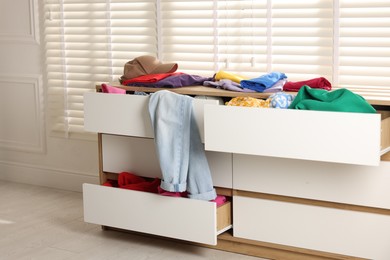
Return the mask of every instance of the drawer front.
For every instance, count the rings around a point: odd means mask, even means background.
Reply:
[[[86,222],[145,233],[207,244],[216,245],[218,232],[217,229],[217,208],[215,203],[211,202],[181,198],[167,197],[155,194],[89,184],[83,184],[84,219]],[[218,208],[226,206],[230,206],[228,203]],[[225,226],[221,229],[225,230],[229,227]]]
[[[290,203],[238,196],[234,196],[233,200],[234,206],[234,236],[249,239],[266,242],[346,255],[371,259],[381,260],[390,259],[390,216],[376,214],[342,210],[337,209]]]
[[[93,92],[84,94],[84,127],[86,131],[132,136],[141,137],[153,138],[154,134],[151,125],[148,109],[149,97],[147,96],[135,95],[125,95],[102,93],[91,93]],[[194,99],[193,103],[194,113],[200,131],[201,139],[203,140],[204,133],[203,128],[203,112],[204,104],[217,104],[218,100],[212,100]]]
[[[233,154],[233,189],[248,191],[319,200],[381,208],[390,209],[390,162],[381,162],[378,167],[333,163],[288,159],[246,155],[238,154]]]
[[[84,127],[86,131],[124,135],[152,138],[154,136],[148,112],[148,107],[149,97],[136,95],[125,95],[102,93],[86,93],[84,96]]]
[[[381,119],[380,114],[348,113],[316,111],[268,109],[226,106],[205,106],[205,140],[206,150],[287,158],[343,163],[369,165],[378,165],[380,158],[380,135]]]
[[[115,173],[127,172],[131,172],[137,175],[152,178],[156,177],[161,178],[161,172],[153,139],[139,138],[124,136],[102,134],[102,163],[103,171]]]
[[[104,148],[102,152],[103,162],[103,171],[117,173],[125,171],[131,172],[146,177],[161,177],[161,173],[153,139],[139,138],[102,134],[102,147]],[[227,153],[208,152],[206,154],[212,176],[214,186],[228,188],[232,188],[232,155]]]

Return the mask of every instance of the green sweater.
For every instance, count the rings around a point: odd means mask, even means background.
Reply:
[[[332,91],[328,91],[323,89],[314,89],[306,85],[301,87],[297,94],[295,98],[289,107],[291,109],[311,110],[330,111],[352,112],[369,113],[376,113],[376,110],[362,97],[354,93],[347,89],[340,89]]]

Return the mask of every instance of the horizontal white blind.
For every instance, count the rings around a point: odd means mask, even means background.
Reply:
[[[166,1],[162,0],[160,5],[161,19],[160,23],[161,35],[161,50],[159,50],[162,55],[160,58],[166,62],[177,62],[179,66],[179,71],[184,71],[190,74],[201,74],[206,75],[211,73],[214,69],[214,51],[215,44],[214,39],[215,35],[214,18],[214,2],[209,0],[185,1]]]
[[[271,12],[271,39],[272,43],[271,58],[271,66],[270,70],[284,72],[291,81],[297,80],[308,79],[322,76],[332,81],[333,49],[333,1],[325,0],[309,0],[301,1],[279,0],[273,0]]]
[[[311,0],[303,1],[277,0],[258,1],[254,0],[200,0],[196,1],[180,0],[47,0],[42,2],[46,62],[47,66],[48,108],[52,130],[71,134],[83,132],[83,94],[87,91],[94,91],[95,84],[116,81],[123,73],[123,67],[126,62],[142,55],[154,55],[164,62],[178,62],[179,71],[211,77],[218,70],[224,70],[250,77],[256,77],[272,71],[284,72],[292,82],[323,76],[333,83],[334,88],[343,87],[349,88],[365,96],[390,100],[390,88],[388,84],[390,77],[390,2],[383,0],[364,1],[360,0]]]
[[[113,80],[117,81],[119,77],[123,75],[123,67],[126,62],[136,57],[143,55],[156,55],[157,51],[157,33],[156,28],[157,24],[156,17],[156,5],[155,0],[132,1],[124,0],[106,0],[107,4],[107,11],[110,15],[108,16],[110,20],[107,24],[107,31],[110,42],[111,61],[113,68]]]
[[[123,65],[134,57],[146,54],[154,55],[156,51],[155,10],[155,1],[147,1],[95,0],[91,1],[63,0],[47,0],[44,6],[44,40],[46,52],[46,63],[48,94],[48,102],[49,120],[52,132],[56,132],[76,135],[84,132],[83,105],[83,94],[88,91],[93,91],[96,84],[117,80],[123,73]]]
[[[198,74],[206,76],[212,76],[214,72],[220,69],[236,72],[244,72],[248,74],[253,70],[257,74],[261,71],[266,71],[266,47],[267,43],[266,36],[266,1],[241,0],[217,1],[203,0],[191,2],[187,1],[167,1],[161,0],[161,9],[162,19],[161,23],[162,31],[161,38],[162,46],[161,50],[163,61],[174,61],[179,63],[179,69],[191,74]]]
[[[258,77],[261,73],[266,73],[268,69],[267,60],[267,7],[267,1],[243,0],[233,0],[231,1],[219,1],[218,8],[218,31],[217,40],[219,51],[219,57],[217,61],[220,69],[235,72],[247,77]]]
[[[390,100],[390,5],[390,1],[382,0],[365,1],[359,0],[340,0],[340,19],[339,29],[340,38],[339,53],[339,82],[336,84],[340,87],[345,87],[370,98],[383,99]]]

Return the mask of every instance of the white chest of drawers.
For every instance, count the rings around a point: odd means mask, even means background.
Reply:
[[[390,163],[380,161],[381,154],[387,151],[390,133],[388,118],[376,114],[275,110],[218,106],[215,101],[197,100],[194,106],[202,138],[204,142],[214,184],[233,196],[233,201],[217,209],[213,203],[176,198],[167,198],[156,195],[85,184],[84,190],[85,218],[90,222],[113,227],[213,245],[220,249],[271,258],[290,259],[302,259],[306,257],[326,259],[365,258],[390,259],[390,210]],[[85,130],[99,133],[101,176],[102,181],[122,171],[134,172],[146,177],[157,177],[161,175],[154,149],[153,135],[147,112],[148,97],[140,96],[90,93],[85,96]],[[195,224],[189,228],[188,222],[168,222],[175,216],[186,218]],[[151,214],[153,208],[173,214],[160,218]],[[218,234],[230,228],[230,217],[233,215],[233,236],[225,233],[217,239]],[[118,199],[121,205],[129,201],[129,208],[124,211],[121,207],[110,205]],[[225,96],[226,90],[211,94]],[[169,223],[163,227],[149,223],[162,223]],[[378,241],[371,245],[376,233]],[[172,228],[176,223],[179,228]]]

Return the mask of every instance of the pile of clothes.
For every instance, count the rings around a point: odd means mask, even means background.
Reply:
[[[153,56],[144,55],[129,61],[124,65],[124,73],[120,80],[120,84],[127,86],[139,86],[159,88],[176,88],[186,86],[199,85],[203,85],[204,81],[210,80],[211,78],[179,72],[176,72],[178,65],[177,63],[163,63]]]
[[[320,77],[302,81],[293,82],[288,80],[286,74],[281,72],[273,72],[265,74],[255,78],[247,78],[243,76],[225,71],[219,71],[212,77],[206,77],[177,72],[178,67],[178,63],[163,63],[153,56],[145,55],[134,58],[124,65],[124,74],[120,79],[121,85],[134,86],[139,86],[159,88],[174,88],[186,86],[203,85],[231,91],[248,93],[248,96],[242,97],[243,96],[233,98],[224,104],[231,106],[240,106],[270,108],[315,110],[332,111],[376,113],[376,110],[362,97],[354,93],[347,89],[339,89],[332,91],[332,85],[326,78]],[[123,89],[114,87],[106,84],[102,84],[102,91],[106,93],[118,93],[123,94],[127,92]],[[272,93],[266,100],[250,97],[250,93],[257,93]]]
[[[178,67],[178,63],[163,63],[154,56],[144,55],[135,58],[127,62],[124,66],[123,74],[119,80],[122,85],[129,86],[138,86],[158,88],[176,88],[186,86],[195,86],[200,85],[209,86],[232,91],[252,93],[251,92],[273,93],[283,91],[297,92],[303,85],[307,85],[313,88],[318,88],[327,90],[331,90],[331,83],[323,77],[311,79],[306,81],[292,82],[288,81],[286,74],[279,72],[273,72],[262,75],[258,77],[249,79],[240,75],[220,70],[212,77],[206,77],[197,75],[193,75],[182,72],[177,72]]]
[[[261,108],[295,109],[305,110],[328,111],[348,112],[371,113],[376,113],[376,109],[361,96],[347,89],[339,89],[332,91],[328,91],[324,89],[316,89],[305,85],[301,87],[296,95],[284,92],[278,92],[271,95],[265,100],[251,97],[236,97],[225,103],[225,105],[230,106],[256,107]]]
[[[324,77],[320,77],[308,80],[303,81],[293,82],[287,80],[287,76],[283,73],[279,72],[273,72],[262,75],[258,77],[249,79],[237,74],[232,73],[224,71],[220,71],[216,73],[211,81],[205,81],[204,84],[206,86],[213,86],[217,88],[222,89],[233,91],[251,93],[255,92],[266,93],[274,93],[283,91],[290,92],[297,92],[302,86],[307,85],[312,88],[323,89],[330,91],[332,87],[330,82]]]

